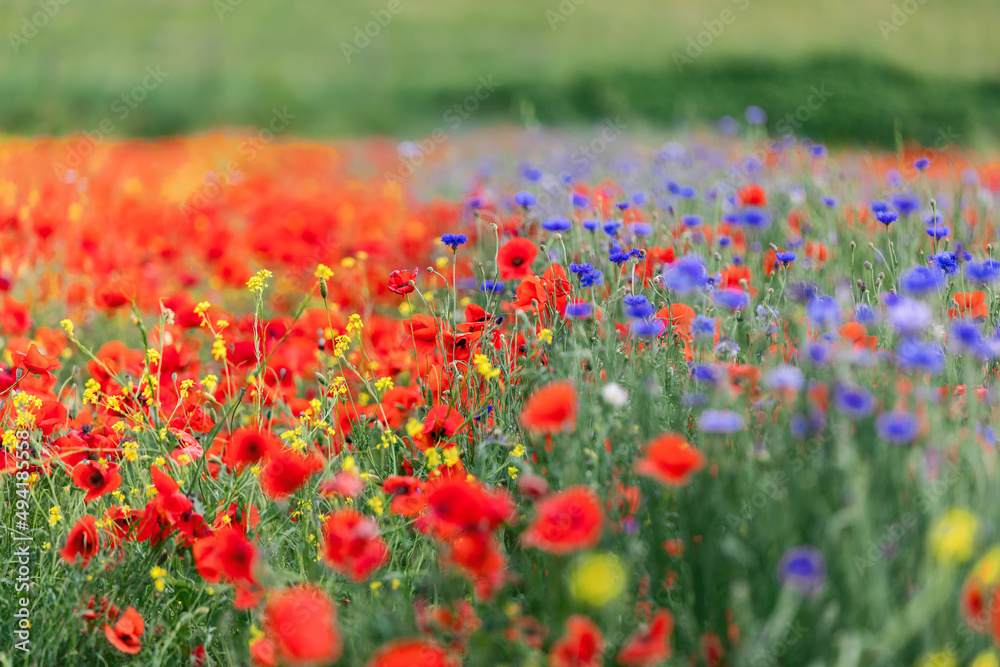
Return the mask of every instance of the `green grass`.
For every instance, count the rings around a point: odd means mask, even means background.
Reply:
[[[575,9],[552,28],[549,12],[559,12],[560,2],[467,3],[454,0],[400,0],[402,9],[349,64],[340,48],[389,0],[342,3],[303,1],[290,4],[244,2],[222,16],[210,1],[69,0],[37,35],[14,51],[8,43],[0,53],[0,131],[62,134],[94,127],[111,115],[118,134],[151,136],[199,130],[221,124],[254,125],[265,122],[275,104],[299,115],[290,131],[304,135],[423,134],[439,125],[443,111],[472,92],[480,75],[492,74],[505,86],[473,121],[520,120],[525,101],[534,106],[541,121],[552,123],[590,122],[613,110],[655,123],[739,113],[746,104],[757,102],[775,114],[802,96],[797,88],[833,77],[848,90],[864,90],[848,115],[819,114],[810,125],[812,135],[825,139],[857,138],[885,144],[897,116],[911,135],[923,139],[929,126],[951,123],[968,139],[1000,115],[996,80],[1000,77],[1000,44],[991,33],[1000,22],[1000,5],[990,0],[926,0],[901,28],[884,38],[877,22],[890,19],[895,1],[857,0],[803,4],[784,0],[711,0],[689,3],[636,0],[625,5],[592,0],[562,3]],[[118,121],[110,109],[115,99],[142,81],[146,65],[158,65],[171,74],[128,118]],[[681,75],[672,57],[724,10],[732,11],[734,20]],[[37,0],[9,0],[0,7],[5,36],[38,9]]]

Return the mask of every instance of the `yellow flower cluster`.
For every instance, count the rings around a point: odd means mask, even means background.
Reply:
[[[154,585],[157,590],[161,592],[165,589],[165,580],[168,573],[165,569],[155,565],[150,571],[150,575],[154,580]]]
[[[364,329],[364,325],[361,316],[357,314],[353,314],[349,316],[347,327],[347,331],[349,335],[355,332],[359,332]]]
[[[250,291],[257,294],[261,294],[268,284],[267,280],[273,277],[273,274],[269,271],[265,269],[261,269],[247,281],[247,286]]]
[[[314,276],[320,279],[324,280],[328,280],[334,277],[334,271],[324,264],[319,264],[314,272]]]
[[[476,354],[473,359],[477,372],[486,380],[492,379],[499,376],[501,374],[500,370],[496,369],[492,366],[488,357],[483,354]]]

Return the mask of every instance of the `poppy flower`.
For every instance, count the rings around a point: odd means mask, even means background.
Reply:
[[[138,654],[142,647],[140,638],[144,633],[145,628],[143,617],[137,610],[130,606],[120,616],[113,627],[109,624],[105,624],[103,629],[105,635],[111,644],[120,651],[129,654]]]
[[[645,457],[635,462],[635,473],[652,478],[666,485],[675,486],[685,486],[690,480],[690,476],[702,469],[706,462],[704,454],[689,443],[683,436],[673,433],[665,433],[656,438],[647,445]]]
[[[536,504],[534,520],[521,537],[522,542],[527,546],[536,548],[547,553],[562,555],[594,547],[599,542],[603,532],[604,514],[599,497],[593,490],[584,486],[575,486],[545,497]]]
[[[325,592],[313,586],[297,586],[279,591],[270,596],[264,609],[264,628],[267,635],[274,643],[277,655],[281,661],[294,665],[325,665],[338,660],[342,651],[342,641],[337,622],[335,605]]]
[[[281,449],[282,443],[268,431],[262,431],[253,427],[242,427],[233,432],[226,447],[226,458],[235,466],[239,467],[257,464],[260,460],[268,455]]]
[[[666,610],[660,610],[655,613],[647,626],[636,631],[626,642],[616,655],[616,662],[629,667],[651,667],[659,664],[669,658],[671,654],[670,639],[674,623],[672,614]]]
[[[430,354],[437,348],[438,342],[438,330],[437,321],[432,317],[426,315],[414,314],[411,318],[408,324],[410,334],[405,342],[413,346],[418,353],[423,354]]]
[[[262,637],[254,640],[250,643],[250,655],[256,667],[278,667],[278,662],[276,652],[276,645],[272,640],[266,637]]]
[[[509,496],[501,490],[492,491],[477,481],[469,481],[463,477],[442,482],[428,494],[427,503],[431,518],[442,526],[451,529],[474,531],[478,530],[491,531],[506,522],[513,516],[514,506]]]
[[[322,469],[322,462],[318,456],[312,453],[308,454],[303,454],[287,449],[283,449],[268,459],[261,469],[259,477],[260,486],[267,497],[274,500],[285,498],[290,495],[307,482],[310,477]]]
[[[461,661],[454,655],[434,641],[419,639],[399,639],[384,645],[374,652],[365,667],[411,667],[419,665],[421,667],[460,667]]]
[[[60,553],[63,559],[70,563],[74,563],[78,555],[84,567],[96,554],[100,546],[100,541],[96,526],[95,518],[91,516],[84,516],[75,523],[68,536],[64,547]]]
[[[27,353],[21,352],[13,352],[12,357],[15,363],[15,368],[23,368],[26,372],[46,377],[53,377],[50,371],[61,368],[61,364],[56,357],[47,356],[41,353],[35,344],[31,343],[28,349]]]
[[[419,272],[419,268],[415,267],[410,270],[400,270],[392,271],[389,276],[388,285],[389,290],[399,295],[405,295],[414,291],[415,287],[413,283]]]
[[[389,559],[389,549],[384,539],[380,536],[378,526],[370,519],[355,510],[343,509],[328,515],[323,523],[324,555],[331,568],[357,583],[365,580],[376,570],[386,564]]]
[[[365,481],[356,473],[352,471],[341,470],[337,473],[332,478],[323,480],[318,487],[319,494],[329,497],[334,497],[355,498],[362,492],[365,486]]]
[[[749,184],[738,191],[737,195],[742,206],[763,207],[767,205],[767,196],[765,191],[760,185],[754,184]]]
[[[84,460],[74,467],[72,473],[73,484],[87,491],[84,502],[89,502],[105,494],[113,492],[120,487],[122,480],[121,476],[118,472],[119,466],[115,463],[110,463],[106,466],[90,460]]]
[[[532,266],[538,254],[538,249],[534,243],[528,239],[519,237],[511,240],[500,247],[497,254],[498,269],[502,280],[521,279],[533,275]]]
[[[520,424],[529,431],[538,434],[552,434],[562,432],[574,432],[579,401],[576,389],[571,381],[554,381],[534,391],[525,403],[520,416]]]
[[[381,489],[392,498],[389,509],[395,515],[408,517],[417,515],[423,510],[426,504],[426,496],[421,491],[421,483],[419,479],[409,476],[389,476],[385,480]]]
[[[605,648],[605,639],[601,631],[592,620],[585,616],[577,614],[569,617],[566,623],[566,633],[559,639],[554,642],[549,653],[549,667],[601,667],[603,663],[603,656]]]

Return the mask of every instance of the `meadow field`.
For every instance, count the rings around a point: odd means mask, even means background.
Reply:
[[[332,144],[214,134],[157,143],[18,139],[0,144],[2,390],[5,595],[0,597],[3,665],[660,665],[997,665],[1000,591],[996,419],[1000,263],[994,258],[1000,163],[963,149],[887,152],[837,151],[804,139],[771,140],[742,118],[727,133],[640,136],[606,125],[588,133],[486,130],[447,140],[435,154],[377,139]]]

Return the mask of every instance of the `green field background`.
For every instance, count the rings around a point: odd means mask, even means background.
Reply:
[[[1000,4],[997,0],[818,0],[810,3],[790,0],[507,0],[500,2],[445,0],[213,0],[4,0],[0,5],[4,42],[0,57],[0,133],[60,135],[92,129],[111,116],[115,135],[159,136],[217,127],[265,125],[277,105],[296,115],[290,131],[304,136],[423,135],[442,125],[445,112],[475,91],[479,77],[492,75],[501,85],[468,117],[468,127],[497,122],[575,125],[617,115],[654,126],[713,121],[725,114],[739,116],[748,104],[760,104],[775,121],[806,103],[812,86],[825,85],[834,95],[801,130],[810,136],[827,141],[893,145],[898,127],[903,136],[930,144],[945,134],[966,145],[992,140],[1000,123]],[[124,118],[111,110],[115,100],[141,83],[147,66],[158,66],[170,75]],[[376,12],[385,17],[392,1],[399,10],[366,46],[346,59],[344,50]],[[702,35],[703,53],[679,70],[676,57],[713,24],[718,35]],[[58,9],[32,37],[23,39],[25,22],[42,11],[46,1]],[[723,11],[732,20],[718,32]]]

